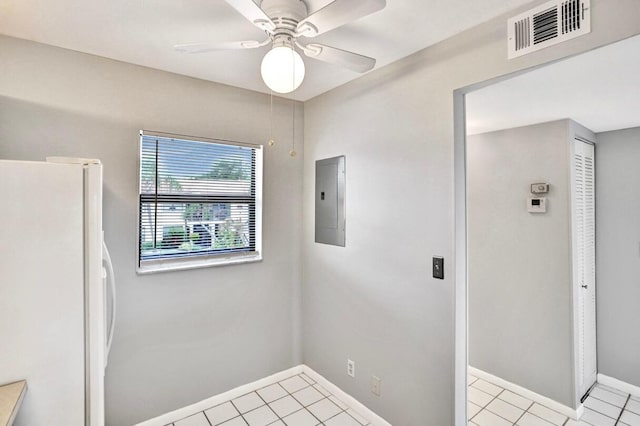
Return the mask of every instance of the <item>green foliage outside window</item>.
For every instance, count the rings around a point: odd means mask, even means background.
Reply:
[[[249,178],[247,171],[240,160],[233,160],[224,159],[214,162],[210,171],[200,177],[206,179],[233,180],[245,180]]]

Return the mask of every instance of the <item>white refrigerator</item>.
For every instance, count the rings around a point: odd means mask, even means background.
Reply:
[[[43,162],[0,161],[0,385],[26,379],[28,389],[14,424],[20,426],[104,426],[104,375],[108,350],[113,331],[115,300],[112,267],[103,243],[102,220],[102,166],[98,160],[52,157]],[[107,299],[110,310],[107,314]]]

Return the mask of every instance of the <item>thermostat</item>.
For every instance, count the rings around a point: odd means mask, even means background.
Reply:
[[[542,197],[543,198],[528,198],[527,209],[528,207],[528,212],[533,213],[546,213],[546,198]]]
[[[538,193],[548,193],[549,191],[549,184],[547,183],[534,183],[532,184],[531,185],[531,193],[537,194]]]

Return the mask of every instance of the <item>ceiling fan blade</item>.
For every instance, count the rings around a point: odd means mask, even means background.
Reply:
[[[351,52],[328,46],[319,44],[309,44],[305,46],[298,43],[296,44],[302,49],[306,56],[329,63],[336,64],[354,71],[361,73],[367,72],[375,67],[376,59]]]
[[[386,0],[335,0],[301,21],[297,27],[297,34],[307,37],[313,37],[363,17],[380,10],[386,6]]]
[[[203,53],[222,50],[249,49],[258,48],[268,44],[272,41],[268,38],[267,40],[260,42],[252,40],[245,41],[223,42],[201,43],[194,43],[176,44],[174,47],[175,50],[185,53]]]
[[[251,0],[224,0],[230,5],[256,26],[261,29],[271,32],[275,29],[275,25],[273,22],[259,6]]]

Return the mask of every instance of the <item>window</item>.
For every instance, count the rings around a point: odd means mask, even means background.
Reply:
[[[260,260],[261,232],[262,150],[260,146],[200,138],[196,140],[181,136],[140,132],[139,210],[138,272],[147,272],[189,268]]]

